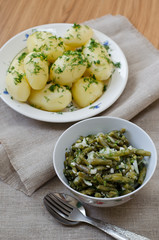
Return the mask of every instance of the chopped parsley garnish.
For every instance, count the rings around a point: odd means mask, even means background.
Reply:
[[[103,90],[104,93],[107,89],[107,85],[104,85]]]
[[[55,70],[55,73],[59,74],[63,72],[63,70],[59,67],[58,66]]]
[[[90,85],[94,83],[97,84],[98,84],[98,82],[95,77],[95,75],[91,76],[93,77],[84,77],[83,81],[88,84],[82,87],[86,90],[84,91],[88,91],[87,90],[90,86]]]
[[[74,106],[73,102],[72,102],[67,106],[66,107],[69,111],[70,112],[76,111],[77,109],[78,108]]]
[[[35,31],[36,38],[39,39],[43,40],[44,41],[46,39],[42,38],[42,32],[38,31],[36,33]],[[45,33],[46,33],[46,32],[45,31]]]
[[[84,24],[85,28],[89,29],[89,28],[86,24],[85,26]]]
[[[32,53],[30,56],[30,60],[26,63],[33,62],[31,61],[35,58],[40,58],[41,60],[45,60],[46,62],[47,58],[47,57],[44,53],[40,52],[34,52],[36,53]]]
[[[70,91],[72,89],[67,85],[63,85],[67,88],[66,89]]]
[[[32,59],[41,58],[39,59],[43,61],[44,59],[46,62],[47,58],[46,55],[44,53],[38,52],[34,52],[36,53],[32,53],[30,56],[30,58],[28,62],[27,63],[27,64],[32,63],[34,65],[34,69],[32,73],[36,74],[40,72],[40,70],[45,70],[39,65],[40,64]]]
[[[18,57],[18,61],[20,64],[22,60],[26,57],[27,53],[25,52],[24,52]]]
[[[10,73],[12,73],[15,68],[14,66],[10,67],[9,67],[7,71]]]
[[[103,45],[106,50],[108,51],[110,49],[109,45]]]
[[[75,37],[71,34],[69,34],[69,35],[66,39],[74,38]]]
[[[17,75],[18,76],[14,78],[14,84],[17,85],[19,83],[21,83],[22,79],[24,75],[25,74],[20,74],[19,72],[15,71],[15,72]]]
[[[58,43],[58,46],[61,46],[59,47],[63,46],[63,42],[62,41]]]
[[[112,64],[117,68],[120,68],[121,67],[121,63],[119,62],[115,63]]]
[[[54,35],[52,36],[47,37],[50,39],[56,39],[57,41],[57,37]]]
[[[120,62],[114,63],[112,60],[105,56],[105,58],[109,64],[113,64],[114,67],[119,68],[121,67],[121,63]]]
[[[82,27],[78,24],[74,23],[73,28],[74,28],[78,29]]]
[[[54,84],[50,86],[49,89],[51,92],[54,92],[56,88],[59,93],[60,89],[63,90],[60,92],[64,92],[65,91],[63,87],[62,87],[58,84]]]
[[[80,41],[81,40],[81,36],[78,32],[77,37]]]
[[[94,64],[100,64],[100,60],[96,60],[98,61],[94,61]]]
[[[110,60],[112,59],[109,59],[109,58],[105,56],[105,58],[109,64],[113,63],[112,64],[114,63]]]
[[[55,92],[53,91],[57,88],[55,87],[60,87],[60,85],[58,84],[54,84],[53,86],[52,84],[49,88],[50,91],[53,92]]]
[[[57,59],[63,58],[65,62],[68,62],[62,65],[64,66],[59,65],[57,64],[58,65],[53,64],[52,68],[53,68],[55,73],[59,74],[63,72],[64,72],[65,68],[69,67],[70,69],[70,71],[74,69],[75,66],[83,65],[86,66],[86,60],[82,54],[80,53],[82,52],[76,51],[69,51],[71,50],[64,52],[63,56],[61,56]]]
[[[47,102],[51,100],[46,96],[43,97],[46,99],[46,103]]]
[[[51,43],[50,45],[44,44],[40,46],[38,50],[39,51],[46,50],[47,51],[51,49],[51,47],[50,49]]]
[[[55,112],[58,114],[62,115],[64,113],[62,112]]]
[[[97,48],[99,45],[99,43],[94,40],[96,39],[91,38],[90,44],[89,44],[88,48],[92,51],[94,51],[94,48]]]
[[[84,46],[83,46],[80,48],[76,49],[76,51],[82,53],[82,52],[84,48]]]
[[[87,68],[90,68],[92,65],[92,63],[87,62]]]
[[[42,71],[42,69],[38,63],[34,62],[34,68],[33,73],[36,74],[40,72],[41,69]]]

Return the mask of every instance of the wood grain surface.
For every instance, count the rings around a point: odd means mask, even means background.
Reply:
[[[60,22],[73,23],[75,22],[80,23],[84,21],[97,18],[107,14],[117,15],[118,14],[126,16],[132,23],[144,36],[150,40],[155,47],[159,49],[159,16],[158,12],[159,8],[159,0],[0,0],[0,47],[8,40],[16,34],[28,28],[39,25],[43,24],[52,23],[62,23]]]

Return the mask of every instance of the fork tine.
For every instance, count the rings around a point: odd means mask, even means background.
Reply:
[[[59,217],[59,214],[51,208],[50,208],[48,204],[45,204],[45,206],[49,213],[50,211],[51,215]],[[44,201],[45,201],[45,200],[44,199]]]
[[[59,197],[52,193],[49,193],[50,198],[54,199],[54,202],[55,200],[57,204],[58,204],[67,211],[70,212],[72,211],[74,207],[67,202],[66,201],[64,198],[63,200],[59,198]]]
[[[57,214],[58,215],[52,208],[51,209],[47,203],[46,205],[46,200],[44,200],[44,203],[47,210],[52,214]]]
[[[46,206],[47,204],[52,210],[60,215],[62,215],[64,217],[68,216],[70,212],[70,209],[64,208],[62,208],[64,207],[60,205],[55,198],[52,198],[54,197],[49,195],[51,194],[47,194],[44,198],[44,202]]]
[[[45,205],[48,210],[48,211],[52,212],[50,210],[54,211],[55,213],[65,218],[68,217],[68,212],[66,216],[66,213],[60,212],[62,211],[48,201],[48,198],[45,197],[44,200],[43,200]]]

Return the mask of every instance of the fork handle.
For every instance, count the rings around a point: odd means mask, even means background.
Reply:
[[[86,217],[82,219],[84,220],[83,221],[92,225],[103,231],[114,238],[114,239],[121,240],[151,240],[147,238],[132,232],[126,230],[111,224],[106,223],[100,220],[90,217]]]

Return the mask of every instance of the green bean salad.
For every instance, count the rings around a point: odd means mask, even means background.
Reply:
[[[65,155],[64,168],[64,174],[67,179],[70,186],[77,191],[86,195],[102,198],[111,198],[121,196],[129,193],[133,191],[140,186],[143,182],[146,175],[148,158],[151,154],[150,152],[140,149],[135,148],[129,144],[128,140],[124,134],[126,130],[122,129],[120,130],[115,130],[108,133],[99,133],[95,135],[89,135],[85,137],[81,136],[75,143],[73,143],[70,149],[66,151]]]

